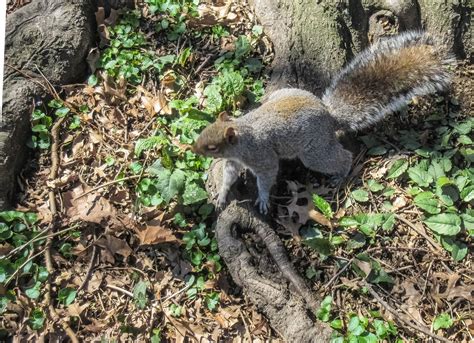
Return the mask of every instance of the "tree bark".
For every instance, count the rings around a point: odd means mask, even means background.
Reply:
[[[0,211],[6,209],[14,196],[16,176],[23,166],[27,155],[26,141],[30,135],[30,126],[29,119],[36,102],[48,96],[47,83],[40,73],[53,85],[72,83],[83,79],[87,70],[86,57],[90,49],[95,43],[95,6],[93,0],[75,0],[71,1],[51,0],[34,1],[20,8],[8,16],[6,24],[4,79],[2,113],[0,121]]]
[[[472,58],[472,33],[470,29],[472,6],[468,0],[337,0],[298,0],[251,0],[257,16],[263,25],[265,32],[274,44],[275,54],[269,91],[288,86],[306,89],[320,95],[334,74],[344,66],[357,53],[369,45],[371,41],[383,35],[411,29],[425,29],[444,37],[459,58]]]

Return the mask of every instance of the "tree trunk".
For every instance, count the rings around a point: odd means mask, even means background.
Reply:
[[[468,0],[329,0],[277,0],[251,0],[257,16],[263,25],[266,33],[274,44],[275,56],[269,91],[288,86],[306,89],[320,95],[333,75],[339,70],[356,54],[380,36],[410,29],[424,29],[445,37],[456,54],[460,58],[472,58],[472,33],[470,29],[472,6]]]
[[[30,117],[36,102],[48,95],[47,79],[52,85],[58,85],[75,82],[84,78],[87,69],[86,56],[95,42],[95,8],[93,0],[76,0],[72,1],[50,0],[33,1],[18,10],[7,16],[5,46],[5,60],[2,113],[0,121],[0,211],[6,209],[12,199],[16,184],[16,176],[23,166],[27,155],[26,141],[30,135]]]
[[[444,37],[459,58],[472,58],[472,35],[470,28],[471,8],[467,1],[455,0],[448,1],[434,0],[348,0],[344,1],[320,0],[252,0],[252,4],[265,32],[273,43],[275,51],[271,79],[266,94],[283,87],[295,87],[309,90],[320,96],[333,75],[339,70],[361,50],[380,37],[411,29],[425,29]],[[268,318],[272,326],[288,341],[329,341],[328,327],[311,319],[301,302],[313,310],[321,299],[314,299],[301,278],[294,272],[295,268],[290,265],[277,236],[269,231],[270,226],[253,211],[251,200],[248,206],[239,205],[235,200],[255,199],[255,181],[245,176],[247,193],[242,194],[239,186],[235,184],[229,197],[233,202],[218,217],[216,232],[220,252],[235,282],[243,288],[244,293]],[[257,239],[265,243],[268,253],[267,257],[250,258],[255,250],[247,247],[238,236],[246,229],[252,229]],[[210,168],[207,186],[211,202],[215,201],[222,177],[222,161],[216,161]],[[275,245],[279,247],[278,252],[274,250]]]

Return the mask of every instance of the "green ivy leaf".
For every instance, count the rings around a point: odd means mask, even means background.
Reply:
[[[134,302],[139,309],[143,309],[145,308],[148,301],[148,298],[146,293],[147,291],[147,287],[148,287],[147,283],[143,281],[139,281],[134,287],[133,292],[133,296]]]
[[[355,336],[359,336],[365,331],[364,327],[360,324],[360,320],[358,316],[355,316],[350,319],[347,329],[351,334]]]
[[[460,261],[465,258],[468,252],[468,248],[466,244],[463,243],[458,241],[454,241],[451,252],[451,255],[454,261]]]
[[[380,191],[384,189],[384,185],[383,185],[372,179],[371,179],[367,181],[367,185],[370,191],[372,192],[376,192]]]
[[[246,56],[251,50],[251,46],[246,36],[242,35],[240,35],[235,43],[235,55],[236,59],[240,59],[242,57]]]
[[[472,202],[470,201],[474,200],[474,185],[471,185],[466,187],[462,190],[460,195],[462,200],[465,202]]]
[[[378,156],[383,155],[387,152],[387,148],[384,146],[377,146],[370,148],[367,152],[368,155],[373,156]]]
[[[55,112],[56,116],[61,117],[65,117],[70,111],[70,109],[66,107],[60,107],[62,108],[58,108]]]
[[[313,203],[315,207],[321,211],[326,218],[331,219],[333,216],[333,212],[329,203],[323,198],[316,194],[313,194],[312,197]]]
[[[424,222],[431,230],[440,235],[453,236],[460,232],[461,228],[461,219],[458,215],[450,213],[444,213],[432,216],[424,220]]]
[[[408,161],[405,159],[399,159],[394,162],[390,168],[387,173],[387,178],[388,178],[392,179],[397,178],[403,174],[408,168]]]
[[[324,322],[328,322],[330,318],[330,314],[332,301],[332,297],[328,295],[328,296],[325,297],[321,303],[320,307],[317,311],[316,314],[318,319]]]
[[[362,189],[358,189],[351,192],[351,194],[352,198],[358,202],[367,202],[369,199],[369,193],[366,191]]]
[[[221,89],[218,85],[214,84],[209,84],[204,90],[203,94],[206,96],[206,100],[205,104],[208,111],[212,113],[216,113],[220,111],[222,109],[223,105],[223,99],[220,93]]]
[[[423,192],[414,197],[414,201],[416,205],[427,212],[431,214],[436,214],[440,213],[441,210],[440,210],[438,201],[436,200],[435,195],[431,192]]]
[[[93,87],[97,85],[98,81],[97,75],[93,74],[89,76],[88,81],[87,81],[89,86]]]
[[[208,196],[206,191],[200,186],[197,183],[193,182],[187,182],[185,188],[183,195],[183,204],[186,205],[194,204],[207,199]]]
[[[302,242],[306,245],[307,245],[319,253],[325,256],[329,256],[331,254],[333,247],[330,240],[325,238],[315,237],[307,239]]]
[[[343,327],[343,321],[340,319],[334,319],[330,324],[331,328],[332,328],[336,330],[341,330]]]
[[[474,209],[469,209],[465,211],[467,212],[461,215],[463,222],[463,224],[465,228],[471,236],[474,236]]]
[[[172,198],[181,193],[184,187],[185,180],[186,176],[183,170],[175,169],[172,174],[168,171],[162,173],[160,178],[158,175],[158,180],[157,187],[162,197],[166,203],[169,203]]]
[[[45,315],[41,309],[34,309],[31,314],[29,319],[29,323],[30,327],[34,330],[41,330],[44,325],[45,319]]]
[[[433,181],[434,180],[432,175],[428,173],[427,168],[426,170],[425,165],[427,163],[421,163],[425,161],[422,161],[417,165],[408,169],[408,174],[411,180],[415,182],[417,184],[422,187],[428,187]]]
[[[25,290],[25,294],[31,299],[38,299],[40,295],[40,290],[41,282],[37,281],[33,287]]]
[[[447,329],[445,328],[450,328],[454,323],[453,319],[451,317],[448,313],[443,313],[438,316],[437,316],[433,322],[433,329],[436,331],[442,328]]]
[[[67,306],[73,303],[75,299],[77,292],[77,290],[71,287],[65,287],[58,292],[58,301],[62,303]]]
[[[217,306],[220,302],[220,296],[218,292],[213,292],[209,294],[208,293],[205,297],[206,303],[207,308],[211,311],[214,311],[217,307]]]

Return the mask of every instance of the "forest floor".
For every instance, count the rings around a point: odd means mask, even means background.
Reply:
[[[88,60],[93,71],[86,83],[65,86],[58,91],[51,87],[51,101],[37,103],[32,116],[31,159],[20,180],[22,191],[15,211],[0,212],[0,335],[33,341],[48,334],[50,339],[72,337],[87,341],[144,341],[177,340],[282,339],[235,285],[219,257],[213,231],[216,214],[204,188],[209,160],[189,151],[199,132],[223,110],[237,117],[262,99],[272,57],[272,45],[244,3],[224,2],[197,5],[195,1],[148,1],[140,11],[96,12],[101,41],[98,48],[90,53]],[[315,292],[326,299],[315,317],[332,325],[335,341],[367,342],[424,339],[435,334],[453,342],[472,341],[474,333],[473,302],[474,283],[473,246],[474,228],[473,111],[473,66],[460,62],[450,94],[414,99],[408,107],[374,128],[350,138],[355,145],[353,170],[345,183],[334,188],[323,176],[307,172],[298,162],[284,163],[270,214],[294,264]],[[312,206],[324,215],[330,227],[311,221],[300,223]]]

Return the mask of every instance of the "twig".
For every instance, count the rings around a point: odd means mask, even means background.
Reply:
[[[54,321],[60,322],[63,329],[73,343],[79,343],[77,337],[66,321],[62,320],[59,316],[51,302],[51,276],[54,271],[51,254],[51,248],[53,239],[53,235],[48,235],[45,246],[44,254],[46,267],[49,275],[46,285],[45,302],[49,309],[50,315]],[[51,168],[49,176],[49,180],[53,180],[56,179],[59,166],[58,148],[59,144],[59,129],[66,117],[63,117],[58,119],[51,129],[51,137],[52,141],[51,150]],[[54,190],[50,190],[48,193],[50,210],[53,217],[53,223],[48,231],[48,232],[53,231],[55,222],[57,218],[57,210]],[[54,91],[56,95],[58,94]]]
[[[35,66],[37,70],[42,77],[45,81],[48,86],[50,93],[58,100],[60,100],[60,98],[59,94],[58,94],[53,86],[45,76],[37,65],[35,63]]]
[[[107,284],[106,287],[107,288],[117,291],[129,296],[129,297],[133,298],[135,296],[131,292],[119,287],[112,285]]]
[[[424,232],[417,228],[414,224],[409,221],[404,217],[400,215],[396,214],[395,217],[407,225],[416,232],[425,238],[436,250],[441,251],[442,251],[441,247],[432,239]]]
[[[12,69],[21,74],[26,78],[37,84],[41,87],[47,92],[49,91],[49,87],[48,87],[39,81],[38,81],[37,77],[30,75],[27,73],[13,66],[8,63],[5,63],[5,67],[6,66]]]
[[[364,281],[364,285],[372,296],[389,312],[402,322],[407,325],[413,329],[418,331],[432,338],[440,341],[449,343],[450,341],[443,337],[437,335],[433,333],[426,327],[412,323],[413,322],[402,317],[399,313],[380,297],[378,293],[373,289],[371,285]]]
[[[29,245],[38,241],[46,239],[52,237],[57,236],[69,231],[76,229],[80,225],[74,225],[66,229],[46,235],[49,231],[51,229],[49,225],[37,235],[29,241],[25,243],[21,246],[14,249],[4,256],[0,256],[0,259],[7,258],[22,250]]]
[[[95,187],[89,190],[74,198],[73,200],[76,200],[81,198],[87,195],[100,189],[116,183],[133,179],[135,179],[139,178],[143,175],[130,175],[132,176],[125,177],[123,178],[110,181]]]
[[[243,315],[242,310],[239,309],[239,313],[242,320],[243,321],[246,332],[246,333],[248,336],[249,342],[253,341],[252,340],[252,337],[247,323]]]
[[[20,271],[23,267],[35,258],[40,255],[44,253],[44,250],[41,250],[41,251],[31,256],[16,269],[13,273],[5,282],[3,286],[6,287],[15,277]]]
[[[163,303],[171,299],[176,296],[185,291],[191,287],[191,284],[188,284],[188,285],[174,293],[161,299],[158,300],[162,303]]]
[[[83,281],[77,290],[77,292],[81,291],[87,284],[93,272],[98,253],[98,247],[94,244],[93,243],[92,250],[92,254],[90,262],[85,276]]]
[[[198,74],[208,63],[211,60],[212,56],[213,55],[208,55],[205,59],[196,69],[193,74],[194,75]]]
[[[352,263],[354,259],[354,257],[347,261],[346,263],[322,288],[326,289],[342,274]]]

